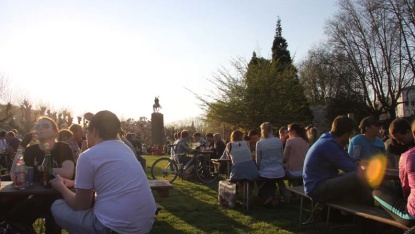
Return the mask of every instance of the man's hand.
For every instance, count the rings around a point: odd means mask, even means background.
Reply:
[[[359,166],[361,170],[365,171],[368,165],[369,161],[364,159],[361,159],[359,163],[358,162],[358,166]]]
[[[60,192],[62,191],[62,189],[66,188],[65,184],[65,180],[67,180],[63,178],[58,174],[56,174],[56,177],[50,181],[51,184],[54,189]]]

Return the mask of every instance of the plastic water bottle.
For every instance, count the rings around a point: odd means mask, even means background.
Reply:
[[[15,180],[14,182],[15,188],[20,189],[25,189],[26,187],[26,172],[25,163],[23,157],[23,153],[21,149],[18,149],[17,153],[15,157],[18,157],[16,165],[15,174]]]

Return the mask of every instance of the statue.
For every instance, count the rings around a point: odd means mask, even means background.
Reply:
[[[155,97],[153,107],[153,111],[154,113],[158,113],[160,108],[161,108],[160,104],[159,103],[159,98],[157,97]]]

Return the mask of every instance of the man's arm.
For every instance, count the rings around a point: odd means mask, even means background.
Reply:
[[[339,169],[347,173],[348,172],[357,171],[357,166],[353,161],[352,159],[345,150],[340,149],[340,147],[334,142],[329,143],[331,144],[326,144],[325,157],[335,165],[337,169]]]
[[[66,202],[72,209],[77,210],[85,210],[90,208],[91,206],[92,198],[94,194],[92,189],[76,189],[75,193],[65,186],[65,179],[64,179],[59,175],[57,175],[56,178],[51,181],[51,183],[54,189],[61,193],[63,197]]]

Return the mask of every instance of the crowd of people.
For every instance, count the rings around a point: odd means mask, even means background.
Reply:
[[[226,158],[232,162],[230,180],[242,187],[241,181],[250,183],[251,193],[255,182],[258,186],[258,194],[265,206],[275,207],[282,201],[289,201],[291,197],[284,180],[288,180],[288,186],[303,185],[306,194],[317,202],[324,203],[343,199],[368,205],[374,205],[376,201],[398,221],[404,225],[411,226],[415,224],[415,196],[412,192],[415,188],[415,141],[415,125],[402,118],[394,119],[387,128],[377,118],[367,117],[361,120],[359,126],[360,134],[354,134],[355,122],[347,116],[338,116],[333,121],[330,131],[319,135],[317,129],[312,126],[305,127],[298,123],[292,123],[277,130],[271,123],[265,122],[246,133],[236,130],[231,133],[229,142],[225,141],[219,133],[207,133],[204,137],[198,131],[191,136],[187,129],[175,134],[171,149],[182,163],[186,163],[190,158],[186,155],[192,153],[197,149],[211,152],[211,158]],[[135,134],[125,132],[115,114],[108,111],[101,111],[90,117],[87,125],[72,124],[68,129],[59,129],[54,120],[47,117],[39,118],[33,131],[25,135],[21,140],[14,131],[0,131],[0,153],[14,155],[18,149],[23,149],[25,164],[34,168],[35,178],[39,179],[41,173],[44,169],[42,163],[49,148],[53,159],[53,175],[57,178],[51,179],[51,184],[61,195],[47,197],[35,196],[15,198],[0,203],[0,213],[3,220],[14,222],[31,229],[33,222],[39,218],[45,218],[46,233],[60,233],[62,228],[72,233],[144,233],[150,230],[154,221],[156,207],[145,172],[146,160],[141,155],[144,151],[148,153],[149,148],[139,142]],[[369,181],[367,173],[372,161],[379,157],[386,157],[387,167],[399,168],[399,184],[382,179],[375,185]],[[15,160],[8,165],[11,177],[3,176],[2,180],[14,180]],[[187,143],[192,137],[191,146]]]
[[[277,138],[276,130],[269,121],[259,125],[260,131],[253,129],[246,134],[240,130],[236,130],[231,133],[229,142],[224,142],[221,138],[215,139],[215,134],[206,134],[206,140],[198,133],[193,134],[193,143],[197,142],[213,152],[212,157],[220,157],[229,159],[232,163],[230,179],[241,186],[240,181],[248,181],[253,186],[255,180],[258,186],[258,194],[263,200],[263,204],[269,206],[276,206],[281,201],[290,200],[290,195],[283,180],[288,180],[288,186],[304,185],[305,193],[317,202],[323,203],[341,200],[346,200],[367,205],[375,205],[375,200],[397,220],[403,224],[410,226],[414,225],[415,209],[415,195],[411,192],[415,187],[415,164],[412,160],[415,156],[415,123],[411,125],[409,121],[403,118],[397,118],[388,125],[373,117],[363,118],[358,126],[360,133],[355,133],[356,125],[353,119],[346,116],[339,116],[333,120],[330,131],[323,133],[319,136],[316,128],[312,126],[305,127],[297,123],[290,124],[279,129]],[[393,181],[377,177],[378,183],[374,184],[368,173],[374,164],[384,170],[388,168],[399,168],[400,181]],[[184,130],[175,136],[175,152],[179,154],[191,153],[193,149],[187,144],[188,132]],[[383,166],[370,162],[379,158],[385,158]]]
[[[18,225],[23,233],[34,233],[33,224],[39,218],[45,218],[45,233],[61,233],[62,228],[71,233],[148,233],[152,227],[157,209],[154,200],[145,171],[145,159],[140,156],[139,147],[134,142],[134,136],[124,132],[121,128],[121,123],[115,114],[109,111],[101,111],[90,117],[86,126],[73,124],[67,129],[59,129],[56,123],[53,119],[46,117],[39,118],[32,132],[26,134],[16,147],[25,152],[23,157],[26,166],[33,167],[35,181],[40,180],[45,169],[43,163],[46,154],[50,154],[53,162],[50,184],[58,193],[53,196],[45,196],[37,195],[14,197],[0,202],[0,209],[1,219]],[[15,180],[16,160],[14,160],[10,169],[10,175],[2,177],[2,180]],[[6,145],[5,151],[9,150]]]
[[[222,157],[230,159],[232,164],[230,179],[235,182],[246,181],[251,184],[248,188],[252,188],[255,180],[259,186],[258,193],[263,200],[264,206],[277,206],[280,200],[286,201],[290,201],[290,194],[286,188],[284,180],[288,180],[291,185],[302,185],[302,172],[304,159],[310,144],[306,134],[306,129],[301,125],[297,123],[293,123],[285,127],[281,127],[278,132],[279,138],[275,136],[276,131],[270,122],[265,122],[260,125],[260,132],[255,129],[249,131],[247,135],[238,130],[232,132],[230,141],[227,145]],[[278,185],[279,197],[276,193]]]
[[[359,124],[360,133],[352,137],[354,130],[354,121],[347,116],[339,116],[332,123],[331,131],[323,134],[308,151],[304,163],[303,176],[305,192],[315,201],[322,203],[345,200],[371,206],[375,205],[375,201],[400,223],[409,227],[415,225],[415,196],[412,192],[415,188],[415,150],[414,146],[415,122],[411,125],[409,121],[403,118],[397,118],[390,123],[388,134],[381,130],[382,123],[373,117],[366,117]],[[390,180],[381,177],[382,173],[370,173],[378,171],[386,171],[386,168],[397,167],[399,171],[399,180]],[[377,174],[381,178],[376,178]]]
[[[253,129],[246,134],[240,130],[236,130],[231,133],[229,142],[224,141],[220,133],[207,133],[204,138],[199,132],[195,132],[192,136],[191,145],[188,144],[189,132],[186,130],[174,134],[173,149],[178,161],[185,164],[190,158],[186,155],[194,152],[195,148],[202,147],[204,151],[212,151],[211,158],[219,158],[231,160],[232,164],[230,172],[230,180],[236,182],[240,188],[242,183],[248,181],[250,189],[254,188],[254,181],[259,182],[259,195],[263,198],[265,206],[276,206],[280,200],[290,201],[290,194],[286,188],[284,180],[288,179],[289,183],[293,185],[302,185],[302,172],[304,159],[310,144],[310,140],[307,136],[309,130],[314,142],[317,135],[316,128],[312,126],[308,126],[308,130],[298,123],[293,123],[285,127],[279,128],[279,138],[275,136],[276,131],[270,122],[266,122],[259,126],[261,130]],[[225,174],[226,165],[222,164],[218,171]],[[281,198],[276,195],[277,184],[280,192]],[[188,170],[192,171],[191,165]]]

